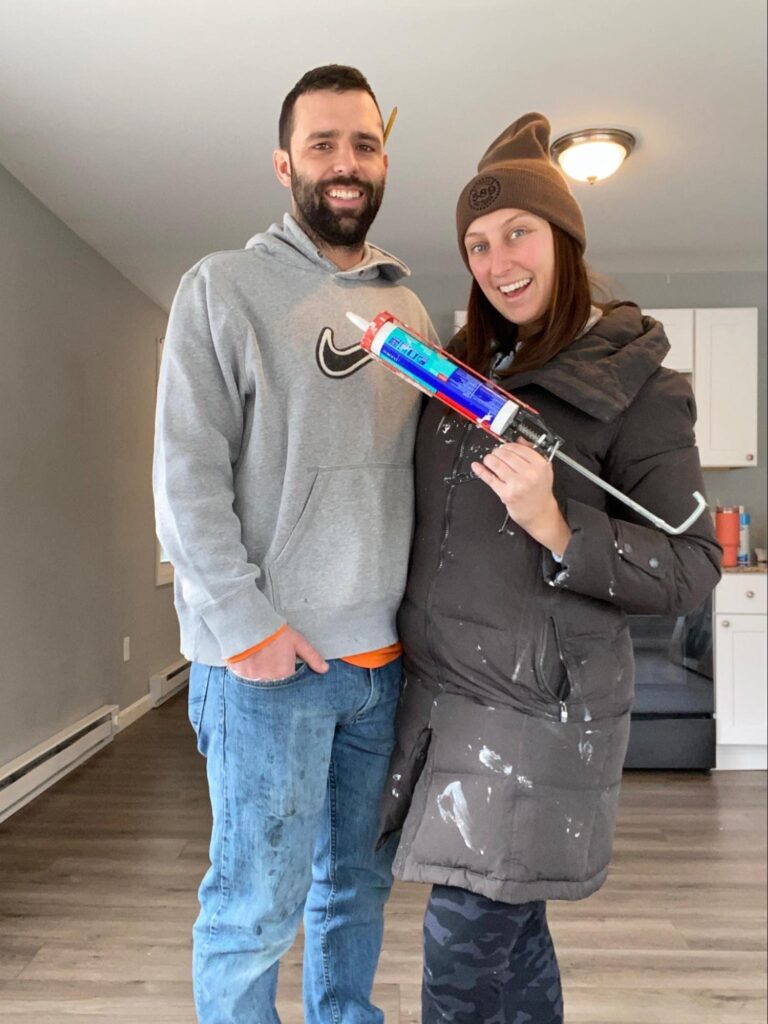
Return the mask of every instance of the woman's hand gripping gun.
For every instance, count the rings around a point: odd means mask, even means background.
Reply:
[[[698,491],[692,492],[697,507],[681,525],[673,527],[657,516],[572,459],[561,450],[564,440],[549,429],[534,409],[514,397],[431,342],[418,335],[388,312],[381,312],[370,322],[351,312],[347,317],[364,333],[360,346],[405,380],[431,397],[435,397],[501,442],[507,442],[523,438],[550,460],[557,458],[667,533],[677,535],[684,533],[699,517],[706,507],[706,500]]]

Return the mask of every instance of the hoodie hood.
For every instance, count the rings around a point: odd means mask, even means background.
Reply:
[[[285,213],[282,224],[272,224],[266,232],[254,235],[247,243],[245,248],[293,266],[308,269],[307,261],[317,270],[343,279],[360,280],[374,280],[380,277],[394,283],[410,275],[410,269],[401,261],[383,249],[366,242],[360,263],[347,270],[341,270],[329,260],[298,224],[291,214]]]

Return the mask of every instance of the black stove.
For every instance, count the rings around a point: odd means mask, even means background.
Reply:
[[[630,740],[624,767],[628,769],[709,770],[715,766],[716,749],[714,707],[712,600],[710,595],[693,613],[678,618],[652,615],[632,615],[629,620],[636,665],[635,699],[631,719]]]

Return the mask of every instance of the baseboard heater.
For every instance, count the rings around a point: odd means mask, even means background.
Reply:
[[[150,692],[153,707],[157,707],[182,689],[188,683],[190,670],[190,662],[185,659],[181,659],[166,667],[160,672],[150,677]]]
[[[0,823],[7,818],[111,741],[115,730],[114,724],[119,707],[112,705],[104,705],[0,768]]]

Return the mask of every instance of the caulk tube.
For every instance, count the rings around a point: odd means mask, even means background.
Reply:
[[[417,335],[390,313],[382,312],[370,323],[349,312],[347,317],[365,332],[360,346],[377,357],[391,369],[427,394],[436,397],[468,419],[500,440],[520,410],[521,405],[505,392],[464,364],[444,354],[438,346]]]

